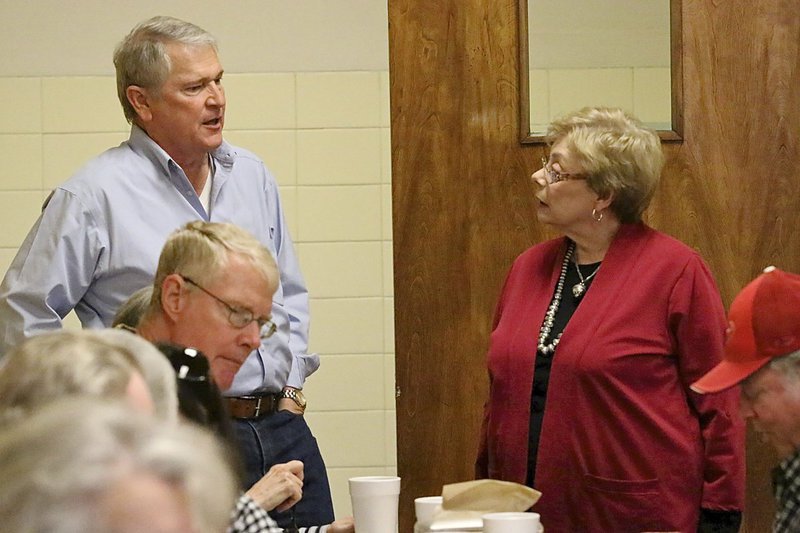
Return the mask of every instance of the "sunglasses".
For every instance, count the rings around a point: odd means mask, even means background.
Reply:
[[[169,343],[162,343],[156,343],[157,348],[165,355],[170,362],[179,380],[191,382],[206,382],[211,381],[210,374],[210,367],[207,359],[203,353],[191,347],[185,347]]]

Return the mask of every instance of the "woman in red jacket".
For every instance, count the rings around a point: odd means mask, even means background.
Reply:
[[[537,218],[565,236],[531,247],[513,263],[498,303],[487,359],[490,383],[476,468],[477,476],[525,483],[543,492],[536,507],[548,532],[729,531],[738,532],[744,498],[744,432],[737,413],[737,391],[704,397],[691,391],[689,385],[721,361],[725,328],[724,310],[717,287],[705,263],[693,249],[644,225],[640,219],[656,188],[663,163],[659,136],[619,109],[585,108],[552,123],[547,133],[552,152],[532,178],[537,186]]]

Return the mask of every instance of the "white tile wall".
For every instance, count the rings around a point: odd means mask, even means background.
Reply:
[[[6,168],[3,178],[0,182],[0,190],[4,191],[19,190],[37,190],[42,188],[42,136],[37,133],[27,133],[25,134],[0,134],[0,159]]]
[[[10,77],[8,78],[0,78],[0,98],[4,102],[14,104],[3,106],[7,108],[0,115],[0,133],[37,133],[42,131],[42,115],[41,78],[20,78]]]
[[[311,296],[311,349],[321,354],[322,366],[307,382],[308,420],[319,442],[328,467],[337,516],[350,514],[347,477],[396,472],[395,447],[393,302],[388,72],[228,74],[224,79],[228,100],[227,139],[260,155],[275,175]],[[113,77],[49,77],[41,78],[0,78],[0,99],[15,103],[0,114],[0,157],[6,164],[0,175],[0,273],[5,272],[18,247],[38,215],[42,201],[52,187],[65,180],[88,159],[126,139],[128,128],[118,104]],[[80,327],[73,315],[69,315],[68,327]]]
[[[531,131],[543,132],[552,119],[585,106],[594,105],[618,106],[632,113],[645,123],[657,129],[669,129],[671,124],[671,76],[669,67],[628,68],[533,69],[529,71],[529,95]]]

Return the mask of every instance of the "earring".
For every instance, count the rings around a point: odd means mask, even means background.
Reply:
[[[596,209],[592,209],[592,217],[595,221],[599,223],[603,218],[603,213],[601,212],[598,213]]]

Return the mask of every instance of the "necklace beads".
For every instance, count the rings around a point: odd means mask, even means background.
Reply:
[[[575,242],[570,242],[562,263],[561,269],[554,296],[549,306],[539,332],[537,350],[544,355],[548,355],[554,353],[563,332],[561,332],[553,339],[548,344],[548,339],[552,330],[556,314],[559,308],[562,297],[563,290],[568,267],[575,251]]]

